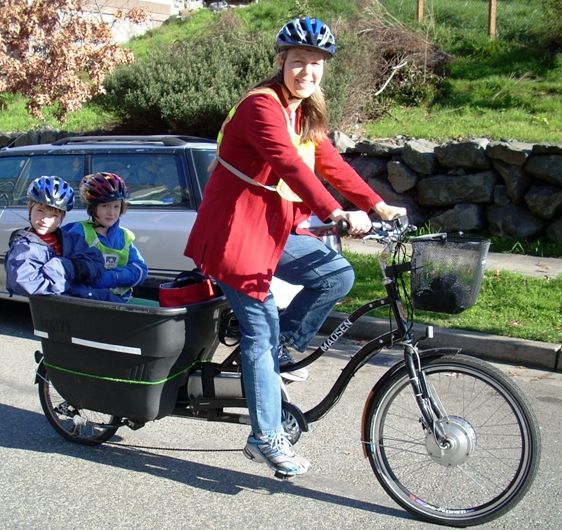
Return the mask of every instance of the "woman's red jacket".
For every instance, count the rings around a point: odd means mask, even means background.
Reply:
[[[249,184],[218,164],[210,178],[184,253],[205,273],[246,294],[262,301],[267,297],[273,275],[290,232],[305,233],[297,227],[314,212],[320,219],[327,220],[332,212],[341,206],[315,174],[304,163],[291,142],[283,109],[271,95],[256,94],[243,99],[232,118],[225,127],[220,149],[220,157],[246,175],[264,184],[275,186],[281,177],[301,199],[303,203],[293,203],[281,198],[277,193]],[[331,184],[345,197],[362,210],[369,212],[376,203],[382,200],[344,160],[326,137],[315,149],[315,172]],[[278,85],[274,87],[285,107],[286,102]]]

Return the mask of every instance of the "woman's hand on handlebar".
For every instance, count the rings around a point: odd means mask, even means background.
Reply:
[[[403,207],[399,207],[386,204],[384,201],[380,201],[373,208],[376,214],[383,220],[391,220],[395,218],[407,215],[407,210]]]
[[[372,230],[372,222],[367,213],[363,211],[345,211],[341,209],[336,209],[329,217],[337,224],[345,223],[345,233],[352,235],[360,235],[368,233]],[[383,220],[390,220],[406,216],[407,212],[406,208],[389,205],[383,201],[379,201],[373,208],[376,214]]]
[[[337,208],[329,217],[336,223],[343,221],[347,222],[347,233],[351,235],[359,235],[367,233],[372,229],[372,222],[367,213],[363,211],[345,211]]]

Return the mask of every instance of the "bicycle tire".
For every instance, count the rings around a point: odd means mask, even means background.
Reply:
[[[363,435],[366,452],[376,477],[387,493],[402,507],[420,519],[433,523],[462,527],[481,524],[496,519],[511,509],[521,500],[534,480],[539,464],[541,448],[538,422],[527,399],[519,388],[503,373],[486,362],[462,354],[422,360],[422,367],[432,391],[447,414],[442,424],[451,443],[450,447],[441,449],[423,427],[405,366],[398,370],[386,381],[374,388],[366,407]]]
[[[105,442],[113,436],[120,426],[121,418],[87,409],[80,409],[67,402],[58,392],[50,380],[46,370],[42,364],[38,370],[37,382],[41,406],[47,419],[56,432],[68,441],[83,445],[94,446]]]

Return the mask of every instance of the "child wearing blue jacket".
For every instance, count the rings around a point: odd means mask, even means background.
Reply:
[[[90,220],[64,225],[63,230],[83,238],[89,247],[97,250],[104,263],[104,270],[92,289],[82,287],[80,296],[89,298],[116,302],[128,302],[131,298],[134,287],[144,282],[148,274],[147,266],[133,242],[135,237],[131,231],[120,226],[120,218],[126,211],[127,188],[123,179],[115,173],[99,172],[84,177],[80,184],[80,197],[87,206],[87,210]]]
[[[7,289],[12,294],[27,296],[37,294],[66,294],[79,296],[82,287],[93,283],[100,277],[103,270],[103,262],[95,252],[87,246],[84,240],[77,235],[64,232],[59,228],[67,212],[72,209],[74,202],[74,190],[66,181],[56,176],[41,176],[32,181],[27,192],[30,227],[17,230],[11,234],[5,264]]]

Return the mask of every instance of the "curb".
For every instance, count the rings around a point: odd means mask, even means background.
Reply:
[[[562,344],[533,341],[469,331],[434,327],[434,338],[427,341],[425,347],[455,347],[462,348],[465,352],[486,360],[514,364],[556,372],[562,372]],[[385,319],[363,316],[349,330],[345,336],[360,339],[370,339],[387,332],[389,328],[389,322]],[[332,312],[326,320],[320,330],[321,333],[329,334],[349,315],[339,312]],[[425,333],[425,325],[415,324],[413,330],[415,336],[420,336]]]

